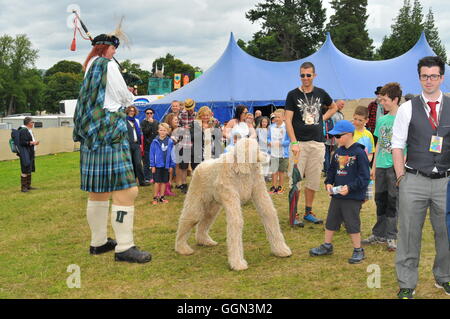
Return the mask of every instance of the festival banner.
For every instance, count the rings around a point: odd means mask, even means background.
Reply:
[[[170,93],[172,90],[172,81],[171,79],[161,78],[151,78],[149,79],[148,88],[148,95],[164,95]]]
[[[184,74],[183,79],[183,86],[187,85],[189,83],[189,79],[190,80],[188,75],[186,74]]]
[[[178,89],[181,88],[181,74],[174,74],[174,89]]]

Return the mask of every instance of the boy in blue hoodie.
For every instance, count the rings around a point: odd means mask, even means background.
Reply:
[[[168,136],[170,129],[167,123],[160,123],[158,127],[158,137],[153,140],[150,147],[150,165],[152,173],[154,177],[154,196],[152,204],[155,205],[159,203],[169,203],[164,197],[165,185],[169,180],[169,176],[176,164],[173,160],[172,156],[173,140]]]
[[[339,147],[334,154],[325,180],[326,188],[332,197],[325,226],[325,243],[310,250],[310,256],[316,256],[331,255],[333,251],[332,239],[335,231],[337,231],[343,221],[350,236],[354,248],[352,256],[348,261],[351,264],[360,263],[365,257],[363,248],[361,247],[360,216],[361,207],[365,199],[367,189],[370,178],[369,161],[363,145],[354,142],[353,137],[355,128],[351,122],[344,120],[338,122],[334,128],[328,133],[333,135],[338,142]]]

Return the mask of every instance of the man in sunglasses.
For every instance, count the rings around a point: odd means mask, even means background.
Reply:
[[[314,65],[310,62],[305,62],[300,67],[301,86],[289,92],[287,96],[285,105],[286,127],[291,142],[290,165],[288,171],[290,178],[290,185],[292,185],[292,169],[294,161],[298,162],[298,166],[301,176],[306,178],[305,187],[305,211],[304,220],[315,224],[321,224],[324,222],[317,218],[312,211],[315,192],[319,190],[325,152],[323,122],[333,116],[337,110],[337,106],[326,91],[313,85],[313,81],[316,76]],[[296,218],[293,226],[303,227],[304,225],[302,221]],[[326,108],[327,110],[322,116],[322,108]]]
[[[146,183],[152,179],[150,168],[149,156],[150,146],[153,140],[158,134],[158,128],[159,122],[154,118],[154,110],[151,108],[147,108],[145,111],[145,117],[140,124],[141,128],[144,138],[144,156],[143,160],[144,166],[144,178]]]
[[[400,289],[398,295],[399,299],[412,299],[418,280],[418,274],[422,237],[422,230],[428,209],[430,213],[430,219],[434,234],[436,255],[434,260],[433,271],[436,287],[444,290],[446,294],[450,296],[450,254],[448,232],[446,225],[446,211],[447,189],[450,166],[450,98],[443,94],[440,87],[444,81],[445,64],[438,56],[430,56],[420,60],[418,64],[418,75],[422,90],[421,94],[400,106],[394,121],[392,143],[392,153],[395,171],[399,188],[399,207],[398,211],[399,227],[396,260],[397,277]],[[404,158],[404,150],[407,145],[406,164]]]

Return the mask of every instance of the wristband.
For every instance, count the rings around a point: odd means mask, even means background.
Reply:
[[[300,143],[297,141],[293,142],[291,142],[291,145],[296,145]]]

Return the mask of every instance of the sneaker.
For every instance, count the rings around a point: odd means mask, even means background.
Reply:
[[[162,196],[159,198],[159,202],[163,203],[167,203],[170,202],[163,197],[165,196]]]
[[[354,264],[361,263],[363,259],[365,259],[364,249],[362,248],[358,249],[354,249],[353,252],[352,257],[347,261],[351,264]]]
[[[386,239],[381,237],[376,236],[372,234],[372,235],[365,239],[360,242],[364,245],[377,244],[382,244],[386,242]]]
[[[119,253],[115,253],[115,261],[124,261],[132,263],[145,263],[150,261],[151,257],[150,253],[144,251],[140,251],[136,246],[134,246],[123,252]]]
[[[107,238],[107,242],[104,245],[96,247],[90,246],[90,254],[95,255],[102,254],[115,249],[115,247],[117,244],[118,243],[114,240],[110,238]]]
[[[269,194],[274,195],[272,194],[277,194],[278,188],[277,188],[273,186],[269,189]]]
[[[284,188],[283,190],[282,186],[279,186],[277,189],[277,194],[283,194],[284,192]]]
[[[180,190],[185,194],[186,194],[188,190],[188,186],[187,184],[183,184],[180,186]]]
[[[323,224],[323,221],[317,218],[316,217],[312,212],[308,214],[303,215],[305,216],[302,218],[306,221],[316,224]]]
[[[415,294],[415,290],[410,288],[400,288],[400,289],[397,295],[398,297],[398,299],[413,299],[413,295]]]
[[[290,226],[293,227],[295,227],[293,228],[298,227],[303,228],[304,227],[304,223],[296,218],[294,221],[294,224]]]
[[[396,251],[397,247],[396,240],[394,239],[387,239],[387,247],[388,251]]]
[[[444,292],[448,295],[450,295],[450,282],[438,283],[436,281],[435,285],[437,288],[444,289]]]
[[[161,200],[157,197],[154,197],[152,202],[152,206],[153,205],[159,204],[157,203]]]
[[[329,255],[333,254],[333,246],[332,244],[328,245],[324,244],[321,244],[320,246],[313,248],[309,251],[311,257],[318,256]]]

